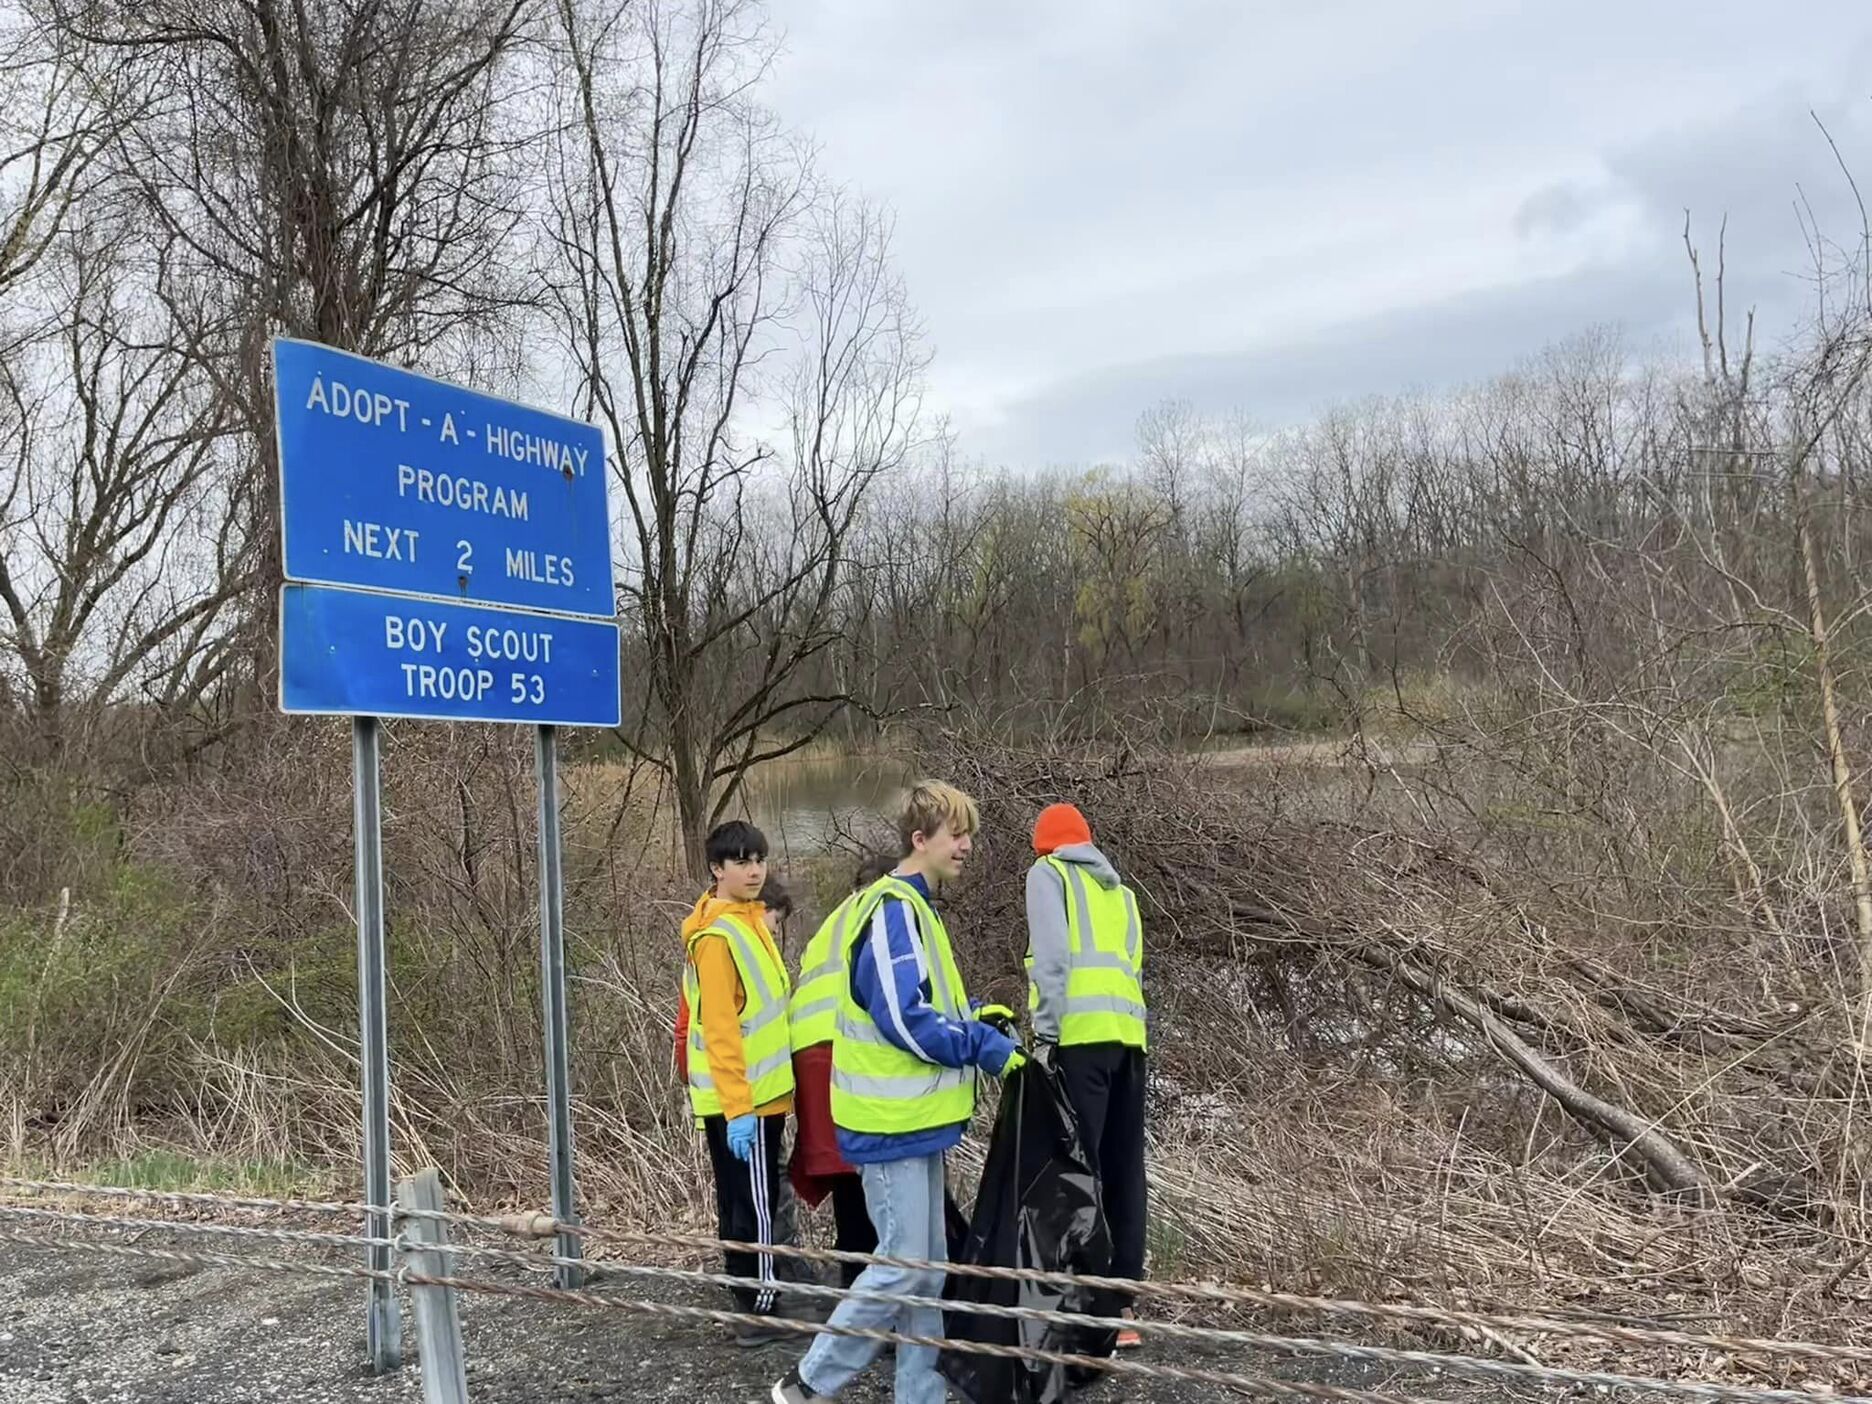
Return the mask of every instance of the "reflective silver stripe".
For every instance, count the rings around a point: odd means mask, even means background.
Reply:
[[[791,1060],[791,1048],[782,1048],[759,1062],[747,1070],[746,1081],[752,1086],[756,1084],[764,1077],[790,1064]]]
[[[1121,955],[1098,947],[1097,934],[1092,921],[1086,879],[1076,866],[1065,865],[1076,911],[1081,938],[1080,946],[1069,953],[1071,967],[1082,969],[1116,969],[1132,975],[1137,974],[1141,944],[1141,927],[1133,894],[1122,888],[1127,912],[1126,953]]]
[[[846,935],[857,900],[855,896],[840,904],[826,959],[809,974],[802,973],[802,982],[831,975],[840,969],[847,957]]]
[[[920,901],[911,901],[910,905],[929,974],[932,1004],[941,1013],[951,1018],[960,1018],[963,1012],[962,1004],[955,990],[949,984],[946,963],[940,958],[942,943],[937,942],[935,930],[925,924],[924,916],[926,904]],[[934,919],[933,909],[929,909],[929,916]]]
[[[796,1023],[836,1010],[841,1002],[838,995],[829,995],[806,1004],[793,1006],[789,1018]]]
[[[743,1019],[741,1027],[744,1036],[752,1035],[773,1022],[786,1016],[786,1006],[784,1002],[775,1001],[765,1005],[751,1021]]]
[[[726,935],[734,944],[743,958],[738,963],[752,981],[756,991],[764,1005],[773,999],[773,992],[758,954],[751,948],[748,937],[739,926],[726,918],[720,918],[707,929]]]
[[[835,955],[810,971],[802,971],[796,988],[805,986],[816,980],[837,974],[842,961]]]
[[[751,1087],[763,1077],[791,1062],[791,1049],[782,1049],[770,1055],[747,1070],[746,1080]],[[716,1084],[711,1074],[692,1067],[689,1079],[689,1085],[700,1090],[713,1091]]]
[[[1077,943],[1071,943],[1071,958],[1076,961],[1090,948],[1096,948],[1096,941],[1089,908],[1089,900],[1084,878],[1077,866],[1061,862],[1061,866],[1067,880],[1078,920],[1076,925]]]
[[[870,1044],[897,1049],[897,1045],[891,1042],[875,1024],[868,1020],[854,1020],[841,1015],[838,1027],[838,1036],[849,1041]]]
[[[932,921],[939,921],[933,910],[908,883],[896,878],[881,879],[885,897],[905,902],[911,910],[915,932],[922,945],[924,960],[931,988],[930,1003],[938,1012],[952,1019],[962,1018],[965,1012],[962,999],[950,983],[944,961],[940,959],[935,932],[925,921],[926,911]],[[880,980],[888,977],[888,972],[878,971]]]
[[[803,968],[789,998],[791,1006],[789,1017],[793,1021],[814,1017],[837,1007],[839,999],[837,994],[819,997],[806,1004],[797,1003],[801,995],[818,981],[835,979],[843,966],[846,954],[844,939],[856,898],[847,898],[837,909],[826,956],[819,964],[809,969]]]
[[[833,1082],[836,1087],[852,1095],[899,1100],[917,1099],[965,1084],[969,1074],[963,1070],[941,1068],[931,1065],[929,1074],[885,1076],[851,1074],[834,1068]]]
[[[1121,997],[1097,996],[1069,996],[1065,1003],[1067,1015],[1082,1014],[1112,1014],[1128,1016],[1142,1021],[1146,1016],[1146,1008],[1141,1002]]]
[[[776,1020],[786,1016],[786,1005],[776,1002],[764,1006],[751,1022],[743,1017],[740,1023],[740,1029],[744,1037],[750,1036]],[[690,1047],[697,1050],[704,1049],[704,1036],[700,1020],[691,1022]]]

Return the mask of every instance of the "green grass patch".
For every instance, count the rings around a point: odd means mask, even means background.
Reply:
[[[148,1150],[131,1156],[101,1160],[59,1177],[89,1184],[161,1192],[205,1192],[269,1198],[290,1198],[319,1185],[323,1177],[308,1163],[202,1157],[169,1150]]]
[[[1153,1277],[1178,1277],[1188,1257],[1188,1233],[1185,1227],[1173,1218],[1153,1213],[1147,1217],[1146,1234],[1148,1259]]]

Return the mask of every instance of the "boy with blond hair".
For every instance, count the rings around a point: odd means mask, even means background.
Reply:
[[[975,801],[951,784],[927,781],[913,788],[899,824],[900,858],[895,868],[868,889],[858,918],[848,925],[832,1075],[832,1112],[841,1153],[860,1173],[881,1256],[945,1262],[944,1155],[960,1141],[975,1107],[976,1069],[1004,1077],[1025,1060],[1013,1039],[978,1018],[964,988],[946,928],[931,903],[933,887],[961,876],[980,822]],[[878,1341],[822,1335],[770,1394],[775,1404],[827,1404],[879,1354]],[[831,1317],[832,1325],[891,1330],[922,1337],[941,1336],[940,1310],[902,1308],[857,1296],[842,1300]],[[898,1347],[894,1396],[899,1404],[941,1404],[947,1394],[934,1347]],[[854,1283],[854,1291],[937,1298],[941,1295],[945,1273],[871,1264]]]

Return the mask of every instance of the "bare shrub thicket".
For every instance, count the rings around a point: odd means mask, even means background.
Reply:
[[[1796,992],[1829,979],[1828,960],[1811,944],[1784,970],[1759,960],[1751,937],[1724,911],[1721,890],[1661,893],[1641,909],[1585,911],[1516,841],[1530,825],[1509,808],[1492,820],[1428,823],[1410,774],[1371,764],[1353,745],[1332,753],[1216,760],[1139,747],[1010,747],[993,726],[948,737],[928,758],[984,796],[988,841],[952,921],[974,937],[972,976],[1002,995],[1017,993],[1025,829],[1039,805],[1071,795],[1144,900],[1153,1013],[1153,1250],[1163,1271],[1216,1268],[1338,1292],[1423,1294],[1640,1312],[1689,1301],[1734,1321],[1800,1322],[1802,1330],[1836,1331],[1867,1297],[1854,1064],[1838,1043],[1851,1011],[1837,996],[1806,1005]],[[1529,794],[1496,772],[1474,778],[1523,804]]]

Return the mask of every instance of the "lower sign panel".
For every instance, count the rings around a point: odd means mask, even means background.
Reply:
[[[287,713],[376,716],[574,726],[616,726],[620,719],[619,646],[616,624],[329,587],[289,584],[281,592],[281,709]]]

